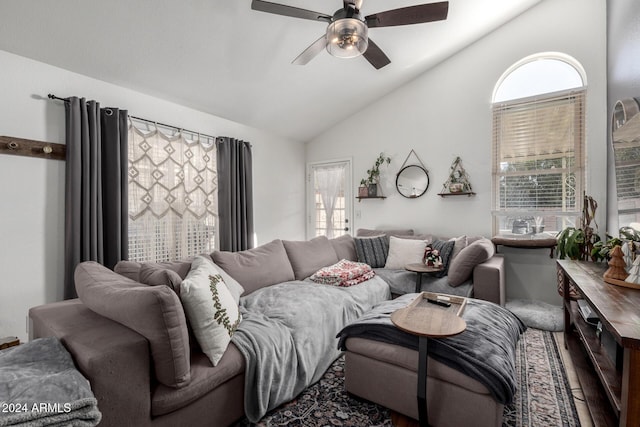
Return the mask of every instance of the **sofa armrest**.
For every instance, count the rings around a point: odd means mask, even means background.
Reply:
[[[53,336],[58,337],[72,356],[78,370],[89,380],[93,392],[98,402],[98,407],[102,414],[101,426],[146,425],[150,424],[150,398],[151,388],[149,343],[144,337],[124,326],[101,316],[88,309],[80,300],[76,299],[37,306],[30,309],[29,314],[31,326],[30,337],[35,338]]]
[[[486,300],[504,306],[505,302],[505,275],[504,258],[501,254],[496,254],[488,260],[476,266],[473,271],[474,298]]]

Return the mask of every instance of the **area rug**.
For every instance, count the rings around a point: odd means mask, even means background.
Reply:
[[[519,387],[513,403],[505,407],[504,414],[503,427],[528,427],[551,426],[580,427],[578,417],[557,345],[551,332],[529,328],[520,339],[516,363]],[[307,427],[326,426],[368,427],[383,426],[393,426],[389,411],[384,407],[354,397],[344,391],[344,359],[341,357],[330,367],[320,381],[308,388],[294,400],[279,407],[269,413],[257,424],[252,424],[245,420],[238,423],[236,427],[246,427],[303,426]]]

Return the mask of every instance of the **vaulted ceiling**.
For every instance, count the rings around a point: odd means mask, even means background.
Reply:
[[[338,59],[323,51],[306,66],[291,65],[291,61],[325,31],[327,24],[253,11],[249,0],[1,0],[0,5],[0,49],[173,102],[303,142],[311,139],[336,123],[345,120],[372,102],[411,80],[533,6],[542,0],[449,0],[449,15],[446,21],[397,27],[371,29],[369,35],[391,60],[391,64],[377,71],[364,58]],[[272,0],[280,3],[331,15],[343,5],[340,0]],[[362,15],[428,2],[417,0],[363,0]]]

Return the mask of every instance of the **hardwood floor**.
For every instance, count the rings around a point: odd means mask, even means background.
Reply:
[[[419,423],[418,421],[399,413],[395,412],[396,411],[391,411],[391,419],[394,427],[419,427]]]

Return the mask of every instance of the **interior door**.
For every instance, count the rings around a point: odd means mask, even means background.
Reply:
[[[353,205],[351,170],[351,159],[345,159],[327,162],[309,163],[307,169],[307,236],[311,238],[323,235],[331,239],[351,232],[351,221]]]

